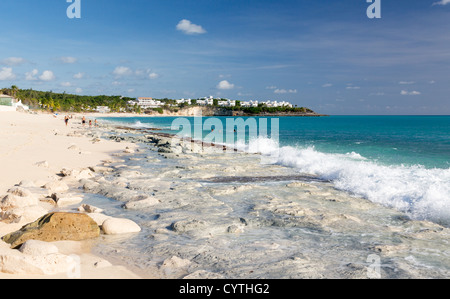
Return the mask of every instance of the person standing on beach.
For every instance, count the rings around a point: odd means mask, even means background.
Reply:
[[[82,122],[83,127],[84,127],[86,122],[86,119],[83,115]]]
[[[68,126],[69,118],[70,117],[66,116],[65,117],[64,121],[65,119],[65,123],[66,127]]]

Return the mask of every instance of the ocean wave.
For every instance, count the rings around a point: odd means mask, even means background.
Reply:
[[[318,176],[322,179],[332,181],[336,188],[365,198],[373,202],[397,209],[408,214],[411,218],[419,220],[430,220],[447,226],[450,225],[450,169],[428,169],[420,165],[411,166],[399,165],[385,165],[369,160],[357,153],[337,154],[325,153],[318,151],[313,147],[304,148],[289,146],[279,146],[278,143],[266,138],[259,138],[252,141],[247,145],[237,144],[237,148],[250,152],[258,152],[267,157],[274,163],[295,168],[301,172]]]
[[[150,123],[143,123],[139,121],[135,121],[134,123],[129,126],[136,129],[145,128],[154,128],[154,126]]]

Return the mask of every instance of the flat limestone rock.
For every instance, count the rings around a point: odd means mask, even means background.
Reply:
[[[22,227],[20,230],[7,235],[2,238],[4,242],[11,244],[11,248],[16,248],[18,247],[28,240],[37,240],[49,242],[68,240],[78,241],[88,239],[95,238],[100,235],[100,229],[96,222],[92,218],[85,214],[79,213],[56,212],[45,215],[37,220]]]

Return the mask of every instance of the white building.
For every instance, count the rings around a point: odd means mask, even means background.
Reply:
[[[203,106],[209,106],[207,105],[212,106],[214,103],[214,99],[211,95],[210,97],[205,97],[201,99],[197,100],[197,104]]]
[[[140,97],[135,100],[137,101],[130,101],[129,104],[132,105],[136,104],[142,108],[140,109],[157,108],[161,107],[165,104],[160,101],[153,100],[153,98],[145,97]]]
[[[231,100],[227,99],[226,101],[218,101],[218,105],[222,107],[234,107],[236,106],[236,102],[235,100]]]
[[[267,107],[284,107],[286,106],[292,108],[292,104],[288,102],[284,101],[280,102],[274,101],[268,101],[263,103],[266,104]]]
[[[191,99],[184,99],[184,98],[180,100],[176,100],[177,105],[184,104],[191,105]]]
[[[241,103],[241,107],[258,107],[259,102],[258,101],[254,101],[253,100],[249,101],[242,101]]]
[[[288,107],[292,108],[294,106],[290,103],[285,101],[280,102],[276,101],[269,101],[271,100],[263,102],[255,101],[245,101],[241,102],[241,107],[258,107],[259,104],[265,105],[267,107]]]
[[[24,106],[20,100],[18,101],[12,97],[10,96],[0,94],[0,112],[11,111],[15,111],[20,107],[24,109],[25,110],[29,110],[29,107],[25,105]]]
[[[107,106],[97,106],[96,109],[97,112],[102,113],[108,113],[110,112],[110,108]]]

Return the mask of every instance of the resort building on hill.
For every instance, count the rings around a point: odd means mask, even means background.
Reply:
[[[220,107],[235,107],[240,105],[240,107],[257,107],[261,106],[270,107],[287,107],[292,108],[293,106],[290,102],[284,101],[260,101],[256,100],[244,101],[239,101],[221,98],[215,98],[212,96],[208,96],[210,97],[205,97],[194,100],[190,99],[170,100],[170,102],[166,102],[158,100],[148,97],[140,97],[134,100],[129,101],[128,104],[131,107],[138,105],[142,109],[155,108],[159,108],[164,106],[165,104],[174,107],[184,105],[192,105],[192,104],[200,106],[212,106],[216,105]]]
[[[225,102],[224,100],[218,101],[218,106],[225,107],[235,107],[236,105],[236,101],[234,100],[230,100],[228,98]]]
[[[259,102],[258,101],[254,101],[250,100],[252,101],[245,101],[241,102],[241,107],[258,107]]]
[[[109,113],[111,111],[109,107],[107,106],[97,106],[96,108],[96,112],[103,113]]]
[[[0,112],[9,111],[15,111],[19,108],[21,108],[25,110],[29,110],[29,107],[25,105],[24,106],[20,100],[19,101],[10,96],[6,95],[0,95]]]
[[[161,107],[165,104],[160,101],[156,100],[152,100],[154,99],[150,97],[140,97],[133,101],[129,101],[128,103],[130,106],[134,106],[136,104],[142,108],[140,109],[157,108]]]
[[[180,100],[176,100],[177,105],[184,104],[190,105],[192,104],[192,100],[190,99],[184,99],[184,98]]]

